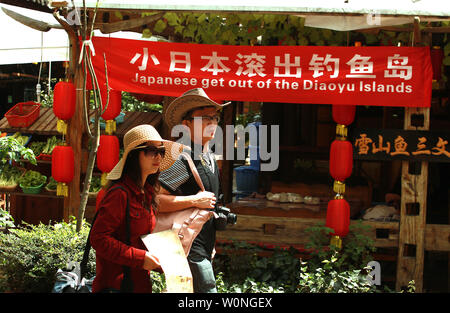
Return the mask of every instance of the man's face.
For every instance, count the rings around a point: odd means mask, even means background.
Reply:
[[[214,138],[215,133],[218,123],[218,119],[219,115],[215,107],[208,107],[196,110],[191,113],[191,118],[183,121],[183,124],[187,126],[193,136],[192,140],[196,143],[200,143],[204,144]]]

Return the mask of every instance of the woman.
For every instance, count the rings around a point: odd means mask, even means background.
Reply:
[[[158,178],[160,169],[168,161],[164,151],[171,149],[175,143],[162,139],[154,127],[150,125],[140,125],[129,130],[124,137],[124,153],[122,158],[108,175],[108,181],[106,194],[97,207],[98,211],[97,217],[92,227],[90,243],[96,251],[96,276],[93,283],[93,292],[117,292],[122,291],[143,293],[152,291],[150,276],[150,271],[160,266],[158,258],[146,251],[140,236],[151,233],[155,224],[155,196],[159,188]],[[126,245],[126,214],[127,202],[129,210],[129,233],[130,243]],[[132,286],[128,288],[121,284],[130,280]],[[124,280],[125,276],[129,280]]]

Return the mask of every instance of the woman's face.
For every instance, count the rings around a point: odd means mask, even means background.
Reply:
[[[140,149],[139,156],[139,160],[142,173],[144,178],[148,175],[155,174],[159,169],[163,156],[161,153],[164,149],[164,147],[161,141],[153,141],[148,143],[147,148],[143,149]]]

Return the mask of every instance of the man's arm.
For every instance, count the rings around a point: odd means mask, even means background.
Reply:
[[[212,209],[215,207],[216,199],[214,193],[206,191],[201,191],[194,195],[182,196],[176,196],[171,194],[165,189],[161,187],[156,199],[158,204],[158,208],[160,212],[171,212],[181,210],[192,207],[196,207],[204,209]]]

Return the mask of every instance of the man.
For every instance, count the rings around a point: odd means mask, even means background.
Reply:
[[[206,190],[201,191],[185,159],[180,158],[167,170],[160,174],[161,191],[158,198],[160,210],[165,212],[185,209],[193,206],[204,209],[216,209],[216,202],[220,192],[219,170],[213,155],[209,150],[208,142],[213,139],[219,120],[219,110],[230,103],[219,104],[211,100],[201,88],[186,91],[182,96],[177,98],[167,107],[163,117],[170,130],[177,125],[183,125],[190,133],[191,156]],[[215,279],[211,261],[215,243],[216,232],[213,216],[204,224],[202,229],[193,242],[188,258],[189,265],[193,276],[194,292],[207,293],[216,292]]]

